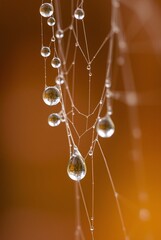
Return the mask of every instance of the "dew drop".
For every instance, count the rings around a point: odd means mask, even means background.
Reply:
[[[58,104],[60,101],[60,93],[58,89],[54,86],[52,86],[45,88],[45,89],[43,93],[43,100],[47,105],[52,106]]]
[[[115,130],[115,127],[113,122],[110,116],[108,115],[98,120],[97,127],[96,127],[98,135],[103,138],[107,138],[112,136]]]
[[[42,17],[49,17],[53,14],[54,10],[53,6],[51,5],[53,4],[48,3],[44,3],[40,6],[40,10],[39,10]]]
[[[54,42],[55,42],[55,38],[56,37],[52,36],[51,41]]]
[[[55,68],[59,68],[61,65],[61,61],[58,57],[54,57],[51,62],[52,67]]]
[[[64,32],[63,31],[59,29],[59,30],[56,31],[56,38],[60,39],[64,37]]]
[[[92,231],[94,231],[94,226],[91,226],[90,229]]]
[[[85,16],[84,10],[81,8],[77,8],[74,13],[74,17],[78,20],[82,20]]]
[[[150,211],[149,210],[145,208],[141,208],[139,212],[139,217],[141,221],[148,221],[150,218]]]
[[[91,70],[91,65],[89,63],[87,66],[87,70]]]
[[[69,160],[69,162],[67,168],[67,172],[70,178],[75,181],[79,181],[83,179],[85,176],[87,171],[85,161],[83,157],[81,155],[78,150],[74,150],[74,151]]]
[[[58,126],[61,122],[60,115],[56,113],[53,113],[49,115],[48,120],[48,124],[53,127],[54,127]]]
[[[59,75],[55,78],[57,79],[55,80],[58,85],[59,83],[59,85],[64,83],[64,76],[63,75]]]
[[[106,88],[110,88],[111,86],[111,80],[110,79],[106,79],[105,84]]]
[[[89,72],[89,76],[91,77],[92,76],[92,72]]]
[[[88,153],[90,157],[91,156],[93,155],[93,152],[91,148]]]
[[[41,49],[41,55],[42,57],[46,57],[50,56],[51,52],[49,47],[47,47],[43,46]]]
[[[55,18],[53,17],[51,17],[47,19],[47,24],[50,26],[54,26],[55,24]]]

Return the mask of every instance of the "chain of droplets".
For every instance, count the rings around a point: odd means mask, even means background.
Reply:
[[[64,37],[64,32],[60,29],[57,30],[54,37],[54,28],[56,21],[54,17],[54,8],[52,2],[50,3],[43,3],[40,7],[40,13],[43,18],[47,18],[47,23],[52,29],[53,36],[50,41],[54,43],[54,56],[51,61],[51,66],[58,70],[58,75],[56,78],[56,86],[49,86],[45,85],[45,88],[43,94],[43,100],[47,105],[52,106],[58,104],[60,101],[62,106],[62,111],[59,113],[53,113],[49,115],[48,120],[48,124],[53,127],[57,126],[62,122],[66,122],[67,134],[71,137],[71,141],[69,140],[70,147],[73,146],[73,151],[70,152],[70,158],[69,163],[67,169],[68,174],[71,179],[78,181],[85,177],[86,171],[85,159],[83,158],[73,140],[65,110],[62,93],[60,85],[64,83],[65,81],[64,75],[61,69],[61,64],[62,66],[61,60],[58,56],[55,41],[55,37],[60,40]],[[106,96],[107,108],[107,112],[105,116],[101,118],[99,116],[101,112],[104,96],[104,94],[100,102],[100,106],[97,120],[97,124],[95,124],[97,133],[100,137],[107,138],[112,136],[114,132],[115,128],[114,124],[111,118],[112,112],[111,100],[112,94],[110,90],[111,86],[111,68],[113,45],[113,33],[110,39],[109,49],[109,53],[107,65],[107,71],[105,84],[106,92],[105,90]],[[85,13],[83,8],[83,4],[80,4],[74,12],[74,18],[79,21],[84,19]],[[46,59],[51,55],[51,51],[50,46],[46,46],[42,45],[41,52],[42,57],[44,57],[46,64]],[[87,69],[89,72],[89,77],[93,76],[92,75],[91,68],[91,62],[88,56],[88,64]],[[92,155],[92,148],[91,146],[89,153]],[[114,15],[112,12],[112,22]]]
[[[40,7],[40,13],[43,18],[47,18],[47,23],[52,29],[52,35],[51,41],[54,45],[54,56],[51,61],[51,66],[58,70],[58,74],[56,78],[56,86],[47,86],[46,81],[46,66],[45,64],[45,88],[43,92],[43,99],[46,104],[50,106],[54,106],[60,102],[62,110],[58,113],[54,113],[50,114],[48,118],[48,122],[50,126],[54,127],[58,126],[61,122],[65,122],[68,138],[70,149],[70,157],[69,162],[67,168],[67,173],[71,179],[78,182],[84,178],[86,174],[87,170],[85,160],[87,158],[83,158],[74,141],[70,128],[69,124],[69,120],[67,116],[63,97],[61,85],[64,84],[67,91],[69,95],[73,108],[74,106],[68,85],[65,79],[64,74],[62,63],[64,59],[60,57],[61,55],[61,51],[59,51],[60,55],[59,57],[58,55],[55,42],[56,41],[55,36],[60,41],[64,36],[64,32],[59,27],[59,25],[54,37],[54,28],[56,21],[54,17],[54,8],[51,0],[51,3],[43,3]],[[123,231],[125,235],[125,239],[129,239],[127,237],[126,230],[119,203],[118,198],[118,194],[116,191],[106,160],[98,140],[98,136],[105,138],[111,137],[115,131],[115,127],[113,122],[111,116],[113,112],[112,110],[111,99],[113,95],[111,91],[111,69],[113,54],[113,50],[114,34],[118,31],[116,19],[117,8],[120,6],[118,0],[112,0],[111,28],[111,32],[105,39],[93,58],[90,60],[88,49],[87,41],[86,40],[87,58],[85,55],[79,44],[78,39],[72,25],[71,25],[69,29],[72,30],[75,37],[76,43],[76,47],[80,46],[79,47],[84,57],[88,64],[87,69],[89,72],[89,81],[92,75],[91,66],[93,61],[108,39],[110,39],[109,44],[109,53],[107,57],[107,69],[105,81],[105,86],[99,104],[92,113],[88,112],[88,117],[94,113],[98,107],[98,112],[96,120],[93,125],[92,138],[92,144],[88,153],[93,159],[93,152],[97,141],[104,160],[110,179],[114,194],[116,198],[117,207],[119,213]],[[92,198],[92,217],[90,221],[89,216],[81,185],[79,184],[82,197],[86,211],[92,235],[92,239],[94,239],[93,234],[94,227],[93,223],[94,217],[94,196]],[[85,13],[83,7],[83,0],[77,7],[74,12],[73,18],[77,21],[82,21],[84,27],[84,21]],[[44,59],[46,64],[46,60],[51,54],[50,45],[45,47],[42,43],[41,54]],[[106,101],[106,114],[104,117],[100,117],[103,105]],[[96,128],[96,138],[94,131]],[[81,136],[88,131],[87,129]],[[43,39],[43,32],[42,34],[41,34]],[[85,36],[85,30],[84,33]],[[94,194],[94,188],[93,193]]]

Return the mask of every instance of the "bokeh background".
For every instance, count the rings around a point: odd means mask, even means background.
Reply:
[[[1,48],[0,94],[1,98],[0,139],[1,146],[0,163],[0,240],[53,240],[74,239],[75,223],[75,201],[74,184],[68,177],[66,173],[66,167],[69,157],[67,140],[64,124],[54,129],[48,126],[47,117],[52,111],[42,102],[42,92],[44,88],[43,61],[40,55],[40,18],[39,13],[40,1],[10,1],[1,0],[0,5],[1,11],[0,20],[1,38],[0,36]],[[100,141],[107,158],[116,187],[120,195],[120,202],[128,232],[132,240],[161,240],[161,234],[161,165],[160,161],[161,157],[161,83],[160,79],[161,73],[161,6],[160,1],[129,1],[123,0],[121,3],[124,31],[128,44],[128,57],[130,61],[137,94],[137,104],[131,106],[125,101],[114,101],[114,119],[117,130],[115,135],[111,140]],[[96,209],[95,233],[96,239],[108,239],[119,240],[123,237],[115,201],[104,165],[99,152],[96,152],[95,159]],[[85,1],[85,6],[89,15],[86,24],[89,38],[88,40],[91,51],[95,52],[104,36],[106,26],[109,27],[110,5],[109,1]],[[115,88],[124,92],[124,81],[128,91],[128,77],[130,78],[128,70],[122,71],[120,66],[117,74]],[[134,141],[131,133],[136,113],[141,131]],[[82,224],[84,228],[86,239],[90,239],[89,231],[86,218],[82,206]],[[89,179],[83,181],[83,187],[88,205],[90,202]],[[101,61],[96,67],[96,75],[102,79],[104,75]],[[68,4],[65,0],[61,0],[63,18],[66,19]],[[85,99],[81,96],[77,98],[80,102],[80,106],[86,106]],[[97,96],[97,90],[102,83],[100,79],[92,93]],[[80,92],[84,91],[84,83],[80,81]]]

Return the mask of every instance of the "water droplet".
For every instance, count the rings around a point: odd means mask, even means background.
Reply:
[[[94,226],[91,226],[90,229],[92,231],[94,231]]]
[[[79,45],[78,41],[77,43],[76,41],[75,46],[78,47]]]
[[[55,78],[57,79],[55,80],[57,84],[63,84],[64,82],[64,76],[63,75],[59,75]]]
[[[91,156],[93,155],[93,150],[91,148],[88,153],[90,157]]]
[[[110,79],[106,79],[106,80],[105,84],[106,88],[110,88],[111,86],[111,80]]]
[[[61,65],[61,60],[59,58],[55,57],[54,57],[51,62],[52,67],[55,68],[59,68]]]
[[[49,115],[48,120],[48,124],[53,127],[54,127],[58,126],[61,122],[60,115],[56,113],[53,113]]]
[[[55,22],[55,18],[53,17],[51,17],[47,19],[47,24],[50,26],[54,26],[56,21]]]
[[[64,37],[64,32],[60,29],[56,31],[56,36],[59,40],[60,39]]]
[[[87,171],[85,161],[83,157],[81,155],[78,150],[74,150],[74,152],[71,156],[69,160],[68,166],[67,168],[67,172],[70,178],[75,181],[79,181],[83,179],[85,176]]]
[[[87,66],[87,70],[91,70],[91,65],[89,63]]]
[[[53,14],[54,10],[53,6],[51,5],[53,4],[47,3],[43,3],[40,7],[40,11],[39,9],[41,16],[45,17],[49,17]]]
[[[56,37],[52,36],[51,41],[54,42],[55,42],[55,38]]]
[[[85,16],[84,10],[81,8],[77,8],[74,13],[74,17],[78,20],[82,20]]]
[[[62,110],[59,114],[61,119],[61,122],[65,122],[65,118]]]
[[[89,76],[91,77],[92,76],[92,72],[89,72]]]
[[[107,98],[111,98],[112,97],[112,93],[110,89],[106,89],[106,96]]]
[[[47,47],[43,46],[41,49],[41,55],[42,57],[46,57],[50,56],[51,52],[49,47]]]
[[[43,93],[43,100],[47,105],[52,106],[58,104],[60,101],[60,93],[58,89],[54,86],[52,86],[45,88],[45,89]]]
[[[107,138],[112,136],[115,130],[115,127],[113,122],[110,116],[108,116],[108,115],[104,117],[99,119],[97,125],[96,130],[97,128],[97,132],[100,137]]]
[[[148,221],[150,218],[150,211],[149,210],[145,208],[141,208],[139,211],[139,217],[141,221]]]

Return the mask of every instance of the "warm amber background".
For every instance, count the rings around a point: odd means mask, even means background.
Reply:
[[[44,85],[43,78],[43,62],[39,54],[40,48],[40,20],[39,11],[40,1],[6,1],[2,0],[0,4],[1,10],[0,20],[1,34],[0,40],[1,44],[1,82],[1,99],[0,103],[1,107],[1,126],[0,193],[0,240],[53,240],[74,239],[75,210],[74,185],[68,178],[66,172],[66,166],[69,156],[68,152],[67,139],[64,125],[52,130],[46,123],[47,116],[52,111],[44,105],[41,98]],[[131,60],[137,92],[141,94],[138,110],[142,136],[141,140],[146,181],[144,186],[149,196],[147,200],[142,202],[137,199],[142,187],[138,181],[142,181],[142,177],[138,177],[141,170],[139,164],[131,160],[131,153],[133,149],[128,113],[128,107],[122,103],[115,103],[115,109],[114,118],[117,129],[115,136],[110,140],[102,142],[116,186],[121,195],[121,204],[127,228],[132,240],[161,240],[161,189],[160,185],[161,179],[161,150],[160,138],[161,134],[161,83],[160,79],[161,73],[161,10],[160,1],[155,0],[148,10],[146,6],[147,1],[141,1],[140,13],[141,17],[150,10],[150,18],[143,24],[137,15],[123,5],[124,26],[128,37],[134,27],[143,25],[129,43],[131,52],[129,56]],[[123,239],[115,203],[107,176],[102,162],[98,164],[99,155],[96,155],[96,166],[96,240],[103,239],[118,240]],[[93,1],[88,9],[92,20],[88,22],[89,40],[90,47],[97,49],[95,42],[99,43],[99,37],[103,37],[104,19],[106,14],[104,5],[106,1]],[[149,222],[141,222],[138,216],[139,209],[143,207],[149,209],[151,216]],[[89,235],[86,220],[82,220],[89,240]],[[84,179],[84,187],[87,200],[89,191]],[[133,9],[138,1],[130,1]],[[117,82],[122,81],[121,70]],[[122,84],[118,83],[118,88],[122,88]],[[63,6],[66,1],[61,1]]]

